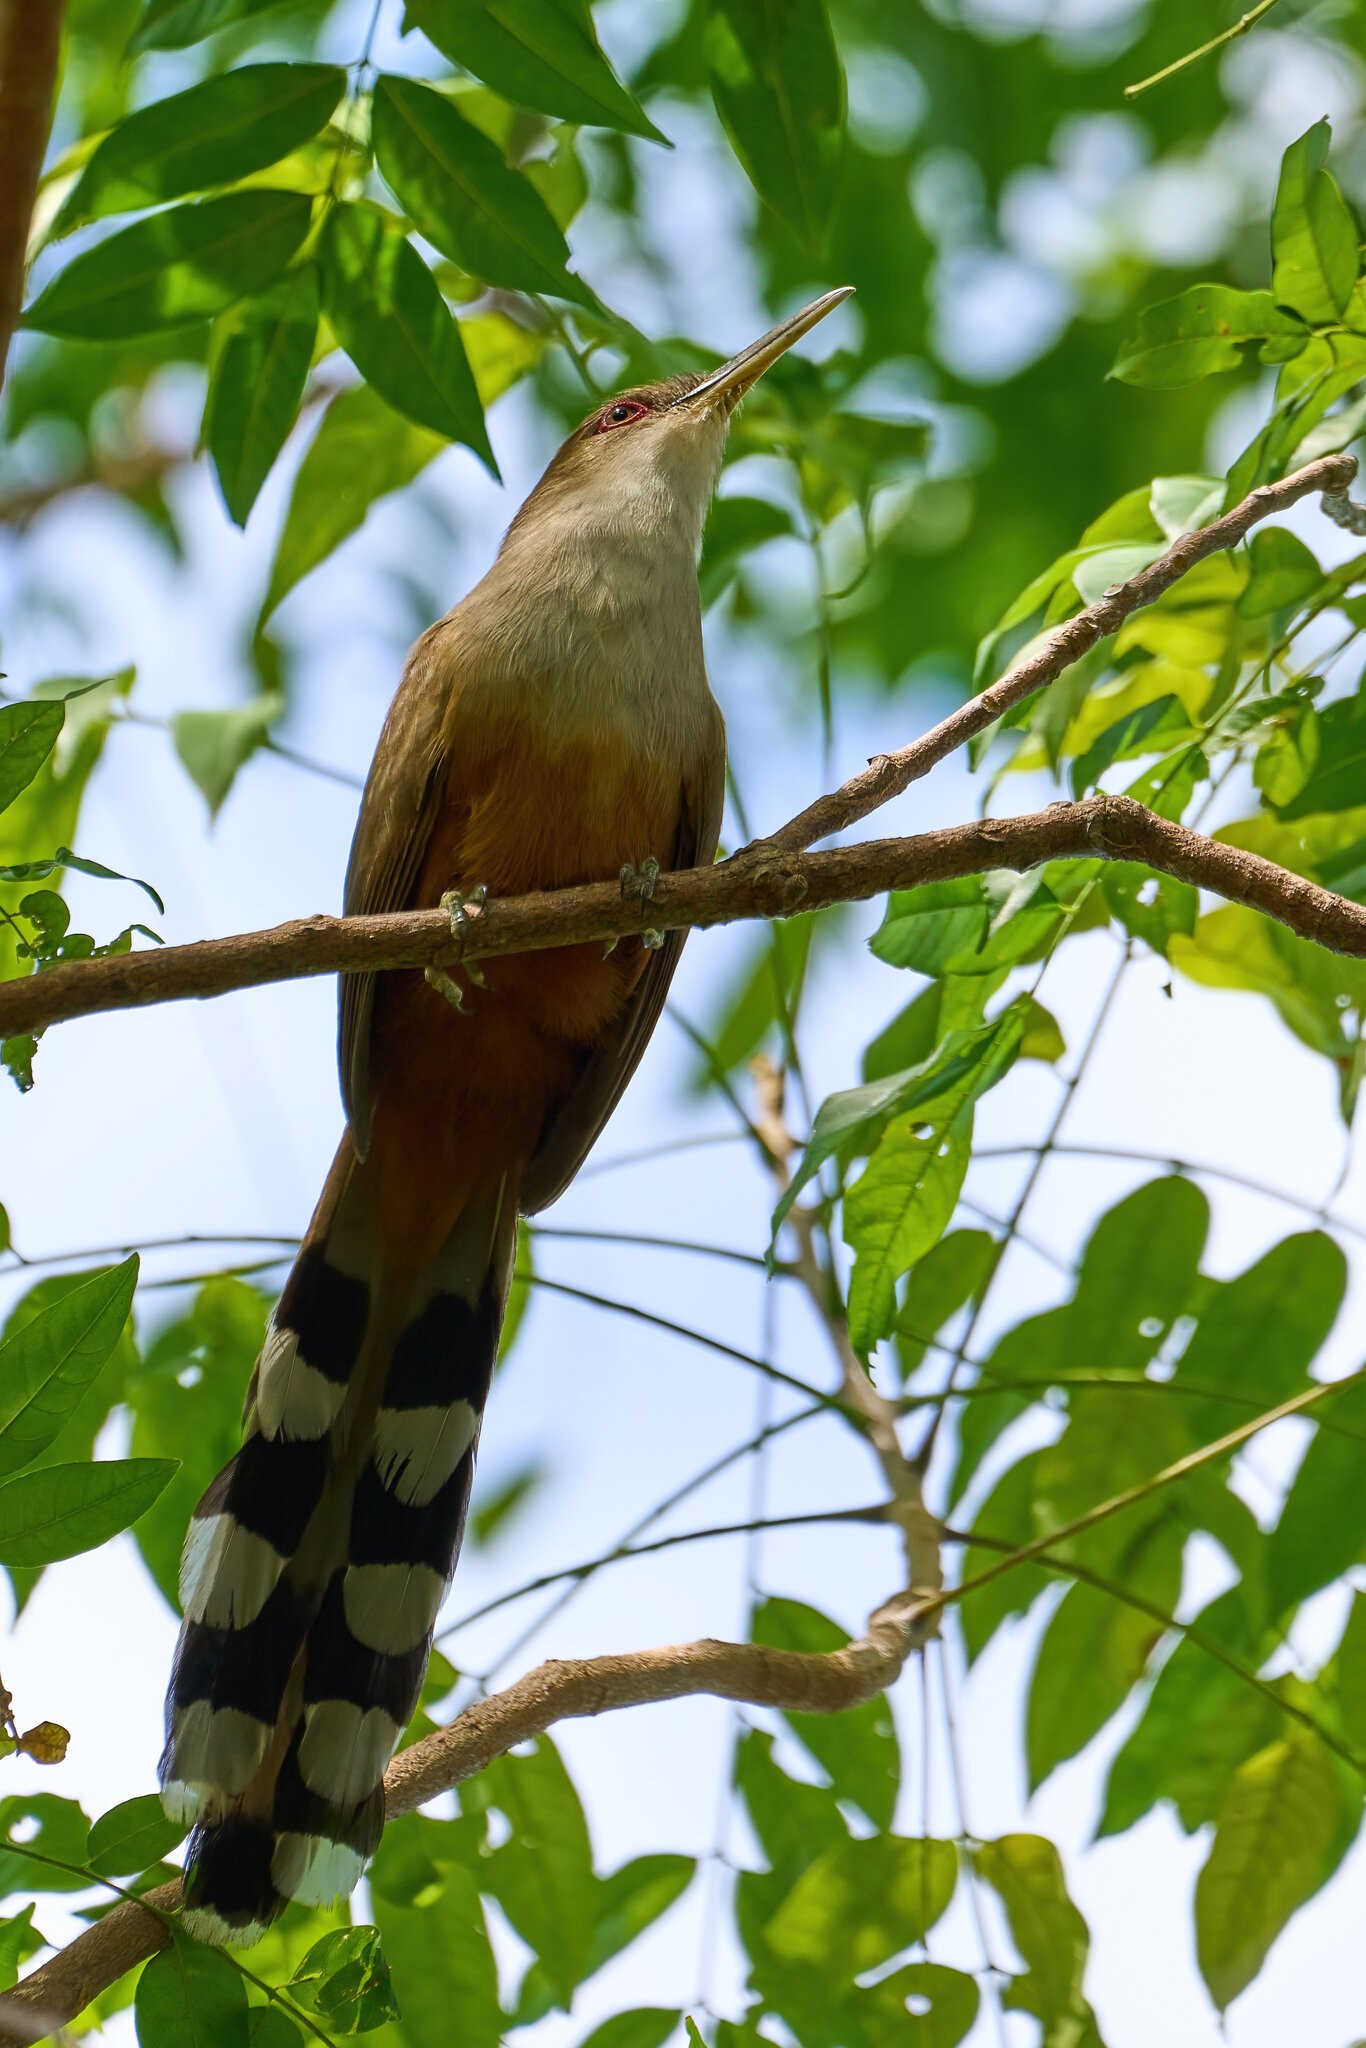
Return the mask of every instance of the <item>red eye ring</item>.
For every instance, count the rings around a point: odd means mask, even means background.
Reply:
[[[595,433],[605,433],[647,415],[650,410],[649,406],[639,400],[618,400],[606,408],[599,416],[594,429]]]

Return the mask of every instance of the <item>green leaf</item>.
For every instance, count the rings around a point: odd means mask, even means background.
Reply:
[[[699,581],[704,609],[711,605],[723,594],[755,550],[768,541],[793,534],[792,516],[786,509],[752,496],[719,497],[713,504],[705,526]]]
[[[1345,1628],[1333,1660],[1334,1698],[1344,1735],[1351,1746],[1358,1754],[1366,1755],[1366,1594],[1354,1590]]]
[[[284,4],[284,0],[144,0],[143,10],[128,44],[129,55],[149,50],[177,49],[188,46],[222,29]]]
[[[121,1265],[81,1277],[75,1285],[0,1342],[0,1477],[21,1470],[56,1438],[117,1345],[128,1318],[139,1267],[136,1254]]]
[[[307,264],[289,271],[262,295],[228,312],[218,330],[204,415],[203,433],[229,514],[238,526],[244,526],[260,489],[295,422],[313,354],[318,321],[317,271]]]
[[[219,1951],[176,1935],[171,1946],[152,1957],[138,1979],[135,2001],[136,2034],[141,2048],[248,2048],[248,2017],[245,1979]]]
[[[286,267],[308,229],[312,203],[304,195],[267,189],[241,191],[170,209],[137,222],[74,258],[27,309],[21,324],[51,334],[77,339],[114,340],[178,326],[215,315],[234,302],[259,290]]]
[[[131,1525],[160,1494],[177,1468],[172,1460],[127,1460],[43,1467],[0,1486],[0,1563],[16,1566],[44,1565],[96,1547]]]
[[[77,1802],[48,1794],[23,1794],[0,1801],[0,1897],[7,1897],[18,1891],[64,1892],[87,1889],[89,1881],[82,1867],[90,1823]],[[73,1871],[34,1859],[43,1855],[77,1867]],[[12,1839],[17,1831],[23,1831],[20,1843]]]
[[[1170,1801],[1187,1833],[1214,1821],[1225,1789],[1238,1767],[1281,1733],[1285,1723],[1276,1703],[1191,1639],[1180,1642],[1160,1670],[1141,1718],[1111,1764],[1098,1836],[1106,1837],[1128,1830],[1161,1800]],[[1235,1586],[1219,1596],[1192,1620],[1199,1634],[1228,1650],[1254,1669],[1262,1661],[1261,1648],[1250,1631],[1244,1588]]]
[[[811,249],[825,241],[838,197],[845,136],[845,82],[823,0],[788,0],[782,6],[754,6],[747,0],[708,0],[703,45],[714,104],[731,143],[755,190]]]
[[[1291,799],[1276,806],[1278,817],[1289,822],[1318,813],[1351,810],[1366,802],[1366,704],[1357,694],[1323,706],[1315,714],[1317,754],[1311,771]]]
[[[1284,152],[1272,219],[1273,291],[1278,302],[1293,308],[1309,322],[1322,324],[1337,321],[1347,308],[1357,277],[1358,254],[1356,226],[1335,182],[1324,167],[1332,132],[1326,118],[1317,123]]]
[[[164,1859],[184,1838],[187,1829],[181,1824],[167,1819],[159,1795],[149,1794],[124,1801],[98,1818],[91,1827],[84,1860],[99,1877],[123,1877],[141,1872]]]
[[[304,2048],[305,2036],[301,2030],[278,2005],[252,2008],[249,2015],[249,2048]]]
[[[1126,930],[1165,958],[1170,938],[1177,932],[1189,936],[1194,933],[1199,907],[1199,892],[1191,885],[1139,863],[1112,863],[1101,878],[1101,890],[1109,907]]]
[[[1010,2008],[1030,2012],[1043,2023],[1041,2048],[1071,2048],[1096,2041],[1094,2018],[1082,1992],[1089,1942],[1085,1922],[1068,1895],[1061,1863],[1054,1844],[1038,1836],[1014,1833],[980,1845],[970,1853],[977,1872],[998,1893],[1006,1912],[1014,1944],[1027,1968],[1027,1976],[1013,1980],[1002,2001]]]
[[[1163,1632],[1160,1624],[1099,1588],[1081,1582],[1069,1586],[1043,1634],[1029,1688],[1026,1724],[1026,1752],[1031,1793],[1063,1762],[1083,1749],[1125,1703]],[[1122,1576],[1125,1588],[1170,1612],[1181,1591],[1183,1532],[1172,1523],[1159,1523],[1142,1532],[1124,1558]]]
[[[363,524],[374,502],[409,483],[448,445],[443,437],[397,416],[368,385],[339,394],[331,401],[296,478],[261,615],[263,622],[292,588]]]
[[[218,1276],[206,1282],[196,1295],[188,1313],[162,1329],[130,1376],[124,1395],[134,1412],[130,1451],[141,1458],[179,1454],[184,1461],[159,1501],[137,1524],[134,1536],[149,1571],[173,1610],[178,1608],[178,1576],[185,1531],[196,1503],[214,1477],[240,1447],[243,1398],[263,1339],[269,1302],[267,1296],[238,1277]]]
[[[841,1978],[871,1970],[922,1937],[944,1913],[954,1893],[958,1860],[953,1843],[880,1834],[839,1844],[819,1854],[797,1880],[764,1929],[766,1941],[777,1955]]]
[[[1171,299],[1146,308],[1140,313],[1135,337],[1123,346],[1110,374],[1120,381],[1152,389],[1170,389],[1194,383],[1208,376],[1242,366],[1244,348],[1257,346],[1263,361],[1279,361],[1298,352],[1310,338],[1304,323],[1280,307],[1270,291],[1241,291],[1217,284],[1200,284]]]
[[[995,1242],[988,1233],[978,1230],[957,1230],[944,1237],[911,1270],[894,1327],[897,1357],[903,1385],[922,1364],[928,1343],[953,1316],[979,1295],[994,1266],[997,1254]]]
[[[896,1288],[901,1276],[936,1244],[951,1221],[963,1183],[971,1151],[971,1131],[964,1121],[922,1137],[909,1119],[899,1117],[889,1126],[861,1176],[845,1195],[842,1235],[855,1256],[848,1301],[849,1337],[856,1351],[865,1356],[895,1327]]]
[[[673,1905],[691,1883],[696,1867],[694,1859],[679,1855],[657,1854],[635,1858],[604,1879],[594,1881],[596,1924],[584,1977],[590,1977]],[[556,1987],[540,1961],[528,1969],[519,1991],[515,2025],[527,2025],[549,2012],[559,2003]]]
[[[660,142],[665,140],[612,70],[597,41],[586,0],[407,0],[404,27],[419,28],[442,53],[515,103],[582,124],[611,127]]]
[[[1366,1420],[1366,1381],[1357,1381],[1331,1397],[1331,1419],[1338,1429],[1317,1428],[1283,1505],[1278,1523],[1266,1542],[1266,1576],[1270,1612],[1277,1616],[1343,1574],[1366,1549],[1366,1491],[1360,1483]]]
[[[214,186],[226,185],[277,162],[318,132],[327,122],[346,89],[346,71],[336,66],[308,63],[265,63],[234,68],[126,116],[100,141],[58,216],[53,232],[59,235],[97,217],[154,205]]]
[[[68,847],[58,847],[56,854],[45,859],[13,863],[0,866],[0,880],[11,881],[44,880],[69,868],[97,879],[130,882],[149,896],[163,914],[166,907],[158,892],[146,881],[123,874],[95,861],[77,855]]]
[[[1222,1803],[1210,1852],[1195,1886],[1195,1921],[1198,1964],[1212,1998],[1222,2012],[1256,1976],[1273,1942],[1296,1910],[1319,1889],[1336,1866],[1360,1816],[1361,1789],[1357,1788],[1349,1805],[1343,1781],[1324,1748],[1310,1733],[1298,1729],[1252,1756],[1235,1773]]]
[[[894,1720],[884,1695],[837,1715],[788,1713],[783,1716],[793,1732],[826,1772],[836,1796],[857,1806],[877,1828],[890,1828],[900,1784],[900,1755]],[[771,1596],[760,1602],[751,1620],[752,1641],[800,1654],[828,1654],[849,1644],[848,1634],[814,1608],[794,1600]]]
[[[178,712],[171,718],[171,734],[177,755],[208,803],[211,818],[216,816],[230,791],[241,767],[266,742],[271,724],[282,714],[283,702],[278,696],[264,695],[243,706],[220,712]]]
[[[1246,1419],[1248,1396],[1267,1409],[1304,1390],[1309,1383],[1309,1368],[1333,1327],[1345,1293],[1348,1268],[1342,1251],[1325,1233],[1314,1231],[1288,1236],[1242,1274],[1216,1287],[1202,1307],[1199,1322],[1174,1371],[1174,1381],[1189,1388],[1226,1389],[1242,1401],[1189,1400],[1188,1427],[1197,1441],[1211,1441]]]
[[[496,478],[498,473],[487,437],[480,400],[455,321],[426,265],[399,228],[385,216],[360,206],[338,205],[327,217],[320,246],[324,310],[340,342],[367,380],[392,407],[417,424],[473,448]]]
[[[874,956],[888,964],[937,977],[996,974],[1033,953],[1050,939],[1072,898],[1060,898],[1047,879],[1060,868],[1090,870],[1092,863],[1053,864],[1041,873],[975,876],[891,893],[883,922],[869,943]],[[1073,883],[1074,873],[1061,878]]]
[[[773,1214],[774,1237],[798,1195],[825,1162],[838,1152],[846,1159],[874,1151],[892,1116],[918,1116],[919,1121],[945,1127],[1002,1076],[1017,1052],[1024,1012],[1015,1004],[990,1024],[975,1030],[950,1032],[932,1055],[907,1069],[828,1097],[819,1107],[803,1157]]]
[[[405,1837],[392,1825],[385,1833],[371,1871],[374,1914],[393,1973],[402,2015],[402,2037],[406,2048],[451,2048],[453,2019],[458,2016],[460,2048],[503,2048],[504,2023],[498,1995],[498,1980],[478,1887],[472,1872],[459,1863],[443,1864],[438,1881],[425,1887],[415,1899],[399,1901],[386,1888],[386,1878],[401,1862]]]
[[[1297,536],[1282,528],[1266,528],[1253,534],[1248,545],[1252,575],[1236,606],[1240,618],[1266,618],[1280,609],[1296,607],[1317,593],[1324,582],[1324,573],[1313,554]]]
[[[514,290],[545,293],[591,304],[593,295],[565,269],[570,254],[565,238],[538,191],[520,172],[509,168],[496,144],[461,115],[452,99],[413,80],[382,75],[375,84],[371,133],[379,170],[422,235],[477,279]]]
[[[497,1899],[512,1925],[535,1952],[566,2009],[588,1966],[597,1920],[591,1846],[579,1797],[552,1742],[542,1735],[531,1753],[499,1757],[481,1776],[481,1788],[490,1802],[505,1814],[512,1828],[511,1837],[491,1854],[481,1872],[481,1885]]]
[[[1079,798],[1098,783],[1106,770],[1116,762],[1163,752],[1192,731],[1190,715],[1177,697],[1169,695],[1146,703],[1109,726],[1082,755],[1073,761],[1070,774],[1073,796]]]
[[[18,1978],[20,1965],[27,1956],[45,1945],[43,1938],[31,1925],[36,1902],[30,1902],[21,1912],[0,1923],[0,1992],[12,1988]]]
[[[639,2008],[617,2014],[603,2022],[584,2038],[579,2048],[660,2048],[676,2028],[682,2015],[678,2009]]]
[[[981,1998],[976,1984],[967,1973],[929,1962],[907,1964],[856,1995],[845,2005],[850,2040],[868,2041],[870,2048],[955,2048],[970,2033],[978,2013]]]
[[[32,781],[53,750],[62,731],[66,712],[62,703],[30,700],[0,707],[0,811],[5,810]]]
[[[315,1943],[296,1967],[288,1987],[323,2018],[327,2032],[341,2036],[359,2035],[401,2018],[392,1987],[390,1968],[375,1928],[362,1926],[336,1930]]]
[[[548,1469],[541,1461],[532,1460],[517,1469],[491,1493],[480,1492],[469,1520],[466,1542],[477,1547],[485,1546],[501,1534],[507,1524],[518,1519],[521,1510],[532,1494],[538,1491],[548,1475]]]

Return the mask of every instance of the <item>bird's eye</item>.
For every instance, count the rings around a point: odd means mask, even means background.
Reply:
[[[595,430],[600,433],[622,426],[646,415],[650,409],[645,403],[635,400],[620,400],[605,409],[598,419]]]

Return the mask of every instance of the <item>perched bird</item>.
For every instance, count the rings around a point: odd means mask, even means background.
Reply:
[[[183,1621],[168,1696],[161,1792],[168,1815],[191,1824],[183,1922],[203,1940],[251,1942],[291,1899],[318,1905],[354,1887],[384,1825],[383,1772],[417,1703],[436,1619],[458,1553],[513,1262],[518,1217],[554,1202],[576,1174],[642,1056],[680,954],[682,933],[655,943],[583,944],[439,972],[343,977],[339,1055],[348,1126],[272,1321],[248,1391],[245,1442],[195,1508],[181,1566]],[[705,673],[696,567],[732,411],[762,372],[845,297],[831,291],[709,375],[684,375],[608,399],[569,437],[515,518],[486,577],[418,642],[388,715],[364,791],[344,893],[348,914],[447,904],[457,925],[477,889],[504,896],[614,878],[647,894],[657,872],[712,862],[724,798],[725,730]]]

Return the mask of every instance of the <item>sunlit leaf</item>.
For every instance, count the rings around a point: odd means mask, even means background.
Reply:
[[[177,755],[207,801],[211,818],[215,817],[229,793],[241,767],[266,742],[270,728],[284,707],[279,697],[264,695],[245,705],[224,712],[180,712],[172,715],[171,732]]]
[[[580,2048],[660,2048],[677,2027],[681,2015],[678,2009],[639,2008],[616,2014],[602,2023],[583,2039]]]
[[[580,123],[616,128],[657,141],[665,140],[612,70],[596,40],[587,0],[406,0],[405,28],[418,27],[446,55],[512,101]]]
[[[283,191],[246,190],[169,209],[132,224],[71,260],[23,314],[23,325],[56,335],[95,340],[133,336],[213,316],[238,299],[261,289],[284,269],[308,230],[311,207],[307,197]]]
[[[187,1833],[184,1825],[167,1819],[158,1794],[148,1794],[122,1802],[99,1817],[91,1826],[85,1859],[98,1876],[121,1877],[135,1874],[166,1858]]]
[[[1355,224],[1336,184],[1324,166],[1331,137],[1329,122],[1321,119],[1284,153],[1272,218],[1273,288],[1277,301],[1299,312],[1307,321],[1319,323],[1337,320],[1346,309],[1358,274],[1358,239]]]
[[[0,1476],[20,1471],[57,1437],[118,1343],[128,1318],[139,1266],[136,1255],[118,1266],[83,1277],[0,1343]]]
[[[285,0],[143,0],[142,12],[129,42],[129,53],[155,49],[179,49],[202,39],[218,30],[285,4]]]
[[[172,1460],[127,1460],[42,1467],[0,1485],[0,1563],[17,1566],[43,1565],[96,1547],[135,1522],[162,1492],[177,1468]]]
[[[1013,1834],[980,1844],[970,1852],[977,1871],[1001,1897],[1013,1939],[1028,1973],[1011,1981],[1002,2000],[1009,2008],[1031,2012],[1042,2024],[1042,2048],[1068,2048],[1094,2038],[1094,2019],[1082,1991],[1089,1944],[1085,1922],[1068,1895],[1060,1859],[1053,1844],[1035,1835]]]
[[[146,1964],[138,1981],[134,2005],[139,2048],[227,2048],[248,2048],[247,1983],[221,1952],[178,1936]]]
[[[957,1880],[957,1858],[953,1843],[877,1835],[840,1844],[818,1855],[788,1893],[764,1931],[771,1949],[808,1967],[851,1975],[874,1968],[925,1935],[947,1908]]]
[[[0,706],[0,810],[6,809],[31,782],[51,753],[61,733],[65,716],[62,703],[30,701]]]
[[[540,1960],[565,2006],[587,1970],[597,1919],[591,1847],[579,1797],[552,1742],[543,1735],[531,1753],[499,1757],[482,1775],[481,1792],[508,1817],[512,1834],[487,1860],[481,1881]]]
[[[327,2031],[340,2037],[361,2034],[401,2018],[392,1985],[390,1967],[382,1950],[378,1933],[373,1927],[355,1927],[333,1931],[311,1947],[289,1980],[290,1989],[323,2018]]]
[[[1366,1382],[1357,1382],[1331,1397],[1331,1419],[1338,1429],[1317,1429],[1292,1484],[1266,1548],[1267,1591],[1272,1613],[1278,1615],[1322,1586],[1329,1584],[1357,1560],[1366,1544],[1366,1501],[1351,1474],[1359,1481],[1366,1424]]]
[[[746,0],[708,0],[704,30],[707,68],[717,111],[740,161],[759,195],[813,248],[823,244],[837,199],[844,143],[845,99],[843,74],[823,0],[787,0],[783,6],[753,6]]]
[[[228,312],[218,332],[205,408],[203,432],[229,513],[239,527],[245,524],[256,498],[296,419],[313,352],[318,320],[317,277],[311,264],[292,269],[265,293]]]
[[[366,379],[391,406],[418,425],[472,447],[496,478],[498,473],[487,438],[480,401],[455,321],[426,265],[396,223],[373,210],[339,205],[327,216],[320,248],[324,309],[336,335]]]
[[[912,1120],[900,1115],[887,1128],[863,1173],[845,1194],[844,1238],[856,1256],[848,1303],[850,1342],[865,1356],[893,1327],[896,1317],[896,1287],[902,1275],[938,1242],[954,1213],[970,1156],[971,1132],[958,1123],[922,1136]]]
[[[373,1910],[401,2006],[404,2048],[450,2048],[453,2018],[458,2015],[461,2048],[503,2048],[504,2023],[498,1995],[498,1980],[478,1887],[471,1872],[458,1862],[443,1866],[438,1877],[411,1900],[393,1896],[387,1880],[401,1865],[406,1837],[391,1825],[382,1841],[371,1871]]]
[[[517,170],[510,169],[497,147],[460,113],[454,100],[413,80],[384,75],[376,81],[372,122],[373,143],[383,176],[423,236],[477,278],[506,287],[592,302],[583,284],[566,271],[569,252],[563,235],[535,187]]]
[[[1271,291],[1240,291],[1220,284],[1199,284],[1169,300],[1145,308],[1139,315],[1135,336],[1122,347],[1111,374],[1125,383],[1159,389],[1175,388],[1242,365],[1244,349],[1257,348],[1264,361],[1279,361],[1301,349],[1309,339],[1307,328],[1293,312],[1280,307]]]
[[[900,1784],[900,1755],[894,1720],[884,1695],[837,1715],[786,1714],[788,1725],[828,1775],[836,1795],[858,1807],[876,1827],[890,1828]],[[808,1604],[771,1595],[757,1606],[750,1625],[753,1641],[798,1654],[827,1655],[846,1646],[850,1639],[844,1630]]]
[[[100,141],[59,215],[54,232],[63,233],[93,218],[153,205],[214,186],[225,185],[277,161],[321,129],[342,97],[347,77],[342,69],[327,64],[265,64],[240,66],[129,114]]]
[[[1350,1794],[1324,1747],[1307,1731],[1295,1729],[1248,1759],[1233,1776],[1222,1802],[1209,1855],[1196,1883],[1195,1905],[1197,1956],[1201,1973],[1217,2006],[1223,2011],[1256,1976],[1270,1947],[1294,1911],[1328,1879],[1361,1820],[1360,1785]]]
[[[290,589],[362,525],[375,501],[411,482],[448,444],[443,436],[398,417],[367,384],[331,399],[317,434],[299,469],[271,573],[261,619],[269,615]]]

